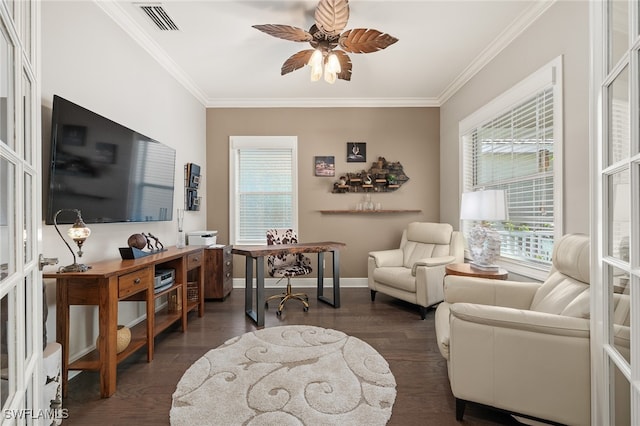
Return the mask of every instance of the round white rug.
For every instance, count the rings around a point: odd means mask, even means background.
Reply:
[[[336,330],[310,326],[284,326],[257,330],[229,340],[219,347],[210,351],[192,365],[181,378],[174,393],[170,417],[171,425],[363,425],[385,425],[389,419],[396,396],[396,382],[385,359],[367,343]]]

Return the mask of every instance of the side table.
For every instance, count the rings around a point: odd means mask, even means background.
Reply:
[[[485,278],[504,280],[508,279],[508,271],[502,268],[495,270],[486,270],[474,267],[468,263],[455,263],[446,265],[445,269],[446,275],[455,275],[472,277]]]

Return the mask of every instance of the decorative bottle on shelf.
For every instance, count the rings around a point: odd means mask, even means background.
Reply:
[[[176,243],[176,247],[179,248],[183,248],[186,246],[185,235],[183,228],[184,210],[180,209],[177,209],[177,222],[178,230]]]
[[[371,195],[370,194],[366,194],[365,200],[366,198],[365,205],[365,210],[369,210],[370,211],[374,210],[374,204],[371,199]]]

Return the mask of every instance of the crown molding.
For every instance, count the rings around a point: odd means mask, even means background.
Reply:
[[[438,98],[439,105],[443,105],[448,100],[480,71],[503,50],[510,44],[554,4],[558,0],[538,0],[523,12],[484,49],[445,89]]]
[[[116,23],[172,76],[192,94],[201,104],[206,105],[206,97],[204,93],[182,69],[171,58],[156,42],[151,39],[148,35],[129,15],[117,2],[111,0],[107,1],[103,0],[94,0],[95,4]]]
[[[228,98],[217,98],[208,100],[205,105],[208,108],[310,108],[333,107],[439,107],[440,105],[436,98],[267,98],[244,99]]]
[[[453,80],[437,98],[269,98],[247,98],[243,99],[227,98],[210,99],[195,83],[147,33],[129,15],[115,0],[93,0],[96,5],[115,22],[206,108],[265,108],[288,107],[296,108],[339,107],[440,107],[533,23],[557,0],[538,0],[522,13]]]

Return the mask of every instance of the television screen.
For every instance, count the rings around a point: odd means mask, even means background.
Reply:
[[[161,143],[125,127],[56,95],[54,97],[51,136],[50,186],[48,194],[46,224],[52,224],[55,213],[62,209],[80,209],[85,223],[172,221],[175,168],[175,150]],[[69,213],[59,215],[57,223],[73,223],[75,216]]]

